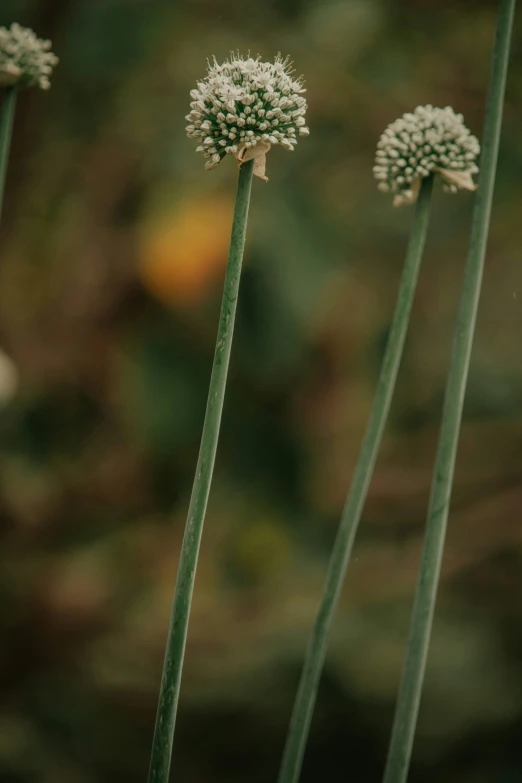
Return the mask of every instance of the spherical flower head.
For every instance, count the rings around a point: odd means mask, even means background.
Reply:
[[[417,107],[413,113],[407,113],[388,126],[379,140],[373,172],[380,190],[394,194],[394,205],[413,203],[417,197],[422,179],[433,174],[439,175],[443,182],[443,190],[453,193],[460,189],[473,190],[477,189],[471,177],[478,172],[476,161],[481,149],[478,140],[463,123],[463,116],[455,113],[451,107],[438,108],[428,105]]]
[[[273,63],[263,62],[259,58],[243,57],[233,53],[223,64],[209,63],[206,78],[197,84],[197,89],[191,90],[191,111],[186,118],[190,124],[186,128],[188,136],[197,140],[199,144],[196,151],[201,153],[206,160],[205,169],[213,169],[228,154],[234,155],[241,164],[247,160],[254,159],[254,173],[265,180],[265,162],[266,154],[272,146],[278,145],[291,152],[294,148],[298,137],[310,134],[305,122],[307,106],[301,78],[294,78],[291,61],[278,55]]]
[[[50,51],[51,41],[39,39],[31,29],[22,27],[14,22],[10,28],[0,27],[0,84],[27,87],[35,85],[45,90],[49,89],[51,72],[58,62],[58,58]]]

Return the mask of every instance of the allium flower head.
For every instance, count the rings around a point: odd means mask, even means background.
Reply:
[[[0,27],[0,84],[9,85],[17,85],[25,87],[36,85],[45,90],[50,87],[50,76],[54,67],[58,62],[58,58],[50,51],[51,41],[39,39],[31,29],[22,27],[14,22],[10,28]]]
[[[215,60],[209,64],[206,78],[197,84],[197,88],[191,91],[191,111],[186,118],[190,124],[186,128],[188,136],[200,141],[196,151],[202,153],[207,160],[205,169],[214,168],[228,154],[233,154],[239,160],[239,165],[249,159],[255,159],[254,173],[265,180],[265,155],[274,144],[292,152],[299,136],[310,134],[305,122],[307,104],[303,95],[305,89],[300,78],[294,79],[290,60],[278,55],[273,63],[261,62],[259,58],[244,58],[234,53],[221,65]]]
[[[422,179],[432,174],[438,174],[443,179],[443,190],[453,193],[460,189],[473,190],[477,189],[471,177],[478,172],[476,160],[480,152],[480,144],[463,123],[463,116],[455,113],[451,107],[438,108],[428,105],[417,107],[414,112],[405,114],[387,127],[378,143],[375,164],[373,171],[380,191],[394,193],[394,206],[411,203],[416,200]]]

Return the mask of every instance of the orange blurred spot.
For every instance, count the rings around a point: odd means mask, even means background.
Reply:
[[[171,215],[165,214],[151,221],[145,230],[140,253],[139,272],[143,283],[150,292],[162,300],[172,304],[185,304],[194,302],[206,292],[225,267],[228,253],[233,207],[233,203],[228,199],[215,197],[211,199],[199,198],[184,202]]]

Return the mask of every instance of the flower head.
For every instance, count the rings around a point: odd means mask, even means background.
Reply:
[[[48,89],[50,85],[50,76],[54,67],[58,62],[58,58],[50,51],[51,41],[39,39],[31,29],[22,27],[14,22],[10,28],[0,27],[0,84],[9,85],[17,85],[26,87],[36,85],[43,89]]]
[[[206,78],[190,93],[192,98],[191,111],[186,118],[190,124],[186,128],[188,136],[199,141],[197,149],[207,160],[205,169],[214,168],[228,154],[233,154],[240,164],[249,159],[255,159],[254,173],[264,179],[265,155],[274,144],[292,152],[299,136],[309,135],[304,118],[307,107],[306,100],[302,95],[305,91],[301,79],[294,79],[290,61],[278,55],[273,63],[261,62],[259,58],[245,58],[233,53],[222,65],[215,60],[209,64]]]
[[[373,171],[381,191],[394,193],[394,206],[415,202],[422,179],[432,174],[438,174],[443,179],[443,190],[453,193],[460,189],[476,190],[471,176],[479,171],[475,162],[480,152],[479,142],[464,124],[462,115],[456,114],[451,107],[438,108],[428,105],[417,107],[414,112],[405,114],[387,127],[378,143],[375,164]]]

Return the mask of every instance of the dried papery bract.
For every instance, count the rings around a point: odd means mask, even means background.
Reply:
[[[21,69],[10,62],[0,65],[0,87],[10,87],[15,85],[19,81],[21,74]]]
[[[303,94],[305,90],[301,78],[294,78],[291,61],[278,55],[272,63],[250,57],[244,58],[237,54],[231,54],[230,58],[221,65],[215,60],[209,65],[206,78],[197,84],[197,89],[191,90],[191,111],[186,118],[190,124],[186,128],[188,135],[199,142],[197,150],[206,160],[205,168],[212,169],[228,154],[234,155],[240,164],[252,158],[256,161],[254,174],[265,180],[266,155],[272,146],[278,145],[291,152],[294,148],[298,137],[310,134],[305,122],[307,104]]]
[[[456,114],[451,107],[437,108],[429,105],[417,107],[412,113],[406,113],[387,127],[378,143],[373,176],[379,181],[379,190],[394,194],[394,206],[415,202],[422,179],[434,174],[441,176],[444,191],[455,193],[459,189],[476,190],[473,177],[478,171],[476,161],[480,151],[480,144],[464,124],[462,114]]]

